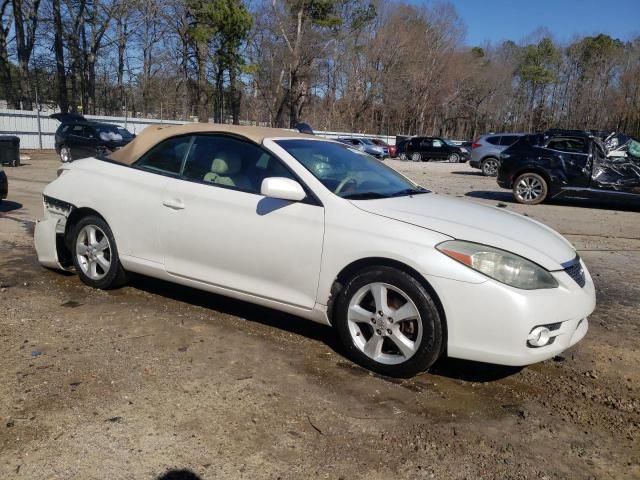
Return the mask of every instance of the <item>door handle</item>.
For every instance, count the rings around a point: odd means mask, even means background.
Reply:
[[[180,199],[172,198],[174,199],[167,199],[162,201],[163,205],[174,210],[180,210],[185,208],[185,206],[184,202]]]

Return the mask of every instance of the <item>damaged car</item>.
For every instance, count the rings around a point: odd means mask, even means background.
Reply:
[[[595,288],[589,272],[571,244],[558,233],[521,215],[431,192],[379,161],[337,141],[279,129],[197,123],[170,127],[147,127],[137,139],[110,155],[86,158],[61,165],[58,177],[44,188],[44,217],[35,227],[34,240],[39,262],[46,267],[75,271],[86,285],[104,290],[125,284],[128,273],[138,273],[268,307],[333,327],[351,359],[383,375],[406,377],[425,370],[441,356],[518,366],[549,359],[580,341],[588,330],[588,318],[595,308]]]
[[[556,130],[540,134],[523,136],[513,145],[501,153],[497,180],[500,187],[512,190],[515,201],[524,204],[539,204],[548,199],[565,197],[598,198],[640,199],[640,143],[625,135],[610,135],[604,142],[598,137],[589,132]]]
[[[50,116],[62,122],[55,133],[55,149],[63,164],[77,159],[99,155],[106,155],[120,149],[131,141],[135,136],[126,129],[118,125],[92,121],[85,119],[82,115],[73,113],[58,113]]]

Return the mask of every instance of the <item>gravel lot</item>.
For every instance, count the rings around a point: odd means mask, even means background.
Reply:
[[[502,207],[538,219],[563,233],[577,247],[597,282],[598,302],[586,339],[562,356],[521,370],[443,359],[432,371],[402,382],[373,375],[345,359],[331,329],[272,311],[143,277],[135,277],[127,288],[106,292],[86,288],[77,277],[47,270],[37,264],[32,244],[33,223],[41,214],[41,191],[60,165],[52,153],[36,153],[20,168],[8,168],[10,195],[0,208],[0,478],[45,479],[191,479],[412,478],[473,479],[640,478],[640,207],[575,201],[528,207],[514,204],[509,193],[465,164],[387,162],[437,193]]]

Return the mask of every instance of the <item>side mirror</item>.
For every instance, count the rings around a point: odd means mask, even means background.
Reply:
[[[263,179],[261,186],[261,194],[267,197],[292,201],[301,201],[306,197],[306,193],[300,184],[296,181],[288,178],[280,177],[271,177]]]

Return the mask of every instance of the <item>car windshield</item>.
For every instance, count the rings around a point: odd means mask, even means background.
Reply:
[[[275,142],[283,148],[304,166],[329,190],[342,198],[351,199],[374,199],[428,193],[427,189],[419,186],[377,160],[353,148],[333,142],[295,139],[296,140],[279,140]]]
[[[133,137],[133,134],[126,129],[122,127],[117,127],[117,130],[123,138],[127,138],[128,139]]]
[[[124,138],[131,138],[132,136],[130,132],[123,128],[112,125],[96,125],[95,128],[99,137],[105,141],[120,141]]]
[[[362,141],[364,144],[371,145],[377,145],[371,140],[366,138],[362,138],[358,140]]]

